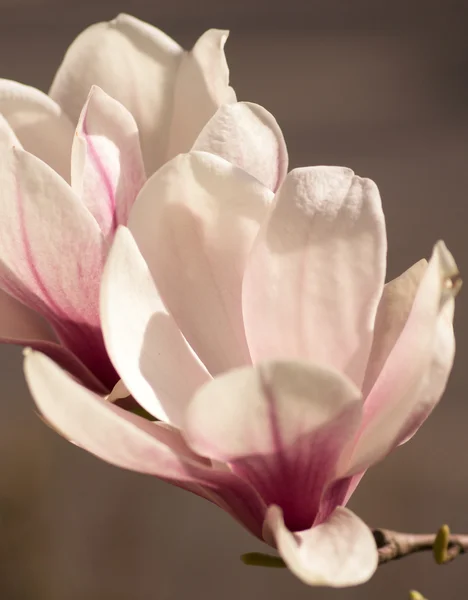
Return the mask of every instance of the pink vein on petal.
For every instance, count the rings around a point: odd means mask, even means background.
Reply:
[[[28,237],[24,214],[24,210],[19,182],[17,177],[15,177],[17,200],[19,222],[21,239],[27,264],[35,282],[45,301],[49,304],[49,308],[54,312],[56,316],[67,319],[67,314],[56,302],[49,292],[38,270],[33,257],[33,253],[31,247]]]
[[[82,129],[84,135],[88,146],[90,157],[94,164],[101,178],[105,188],[108,199],[108,203],[112,221],[111,231],[116,231],[118,225],[116,211],[116,202],[111,180],[95,146],[90,135],[89,135],[87,127],[86,116],[83,120]]]

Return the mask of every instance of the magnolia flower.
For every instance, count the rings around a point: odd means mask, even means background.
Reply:
[[[188,53],[160,31],[129,16],[122,15],[112,22],[94,25],[82,33],[71,46],[55,78],[49,95],[12,81],[0,81],[0,341],[30,346],[46,352],[95,391],[111,391],[119,378],[107,355],[102,336],[98,303],[100,282],[104,261],[118,225],[127,223],[132,206],[147,177],[173,156],[195,147],[212,150],[241,165],[244,151],[258,155],[257,144],[275,151],[280,133],[272,116],[259,107],[226,103],[235,102],[235,94],[228,84],[228,69],[222,49],[228,33],[216,30],[207,31]],[[248,114],[242,121],[247,130],[232,130],[230,114]],[[276,186],[285,169],[284,158],[272,178],[265,185]],[[260,163],[255,174],[262,177]]]
[[[31,351],[25,357],[25,373],[35,400],[44,417],[67,438],[97,456],[120,467],[154,475],[204,497],[225,510],[256,536],[275,548],[294,574],[310,585],[347,586],[367,581],[378,565],[377,549],[370,529],[345,506],[365,470],[413,435],[438,401],[444,389],[454,356],[453,311],[458,279],[456,265],[442,241],[436,245],[430,262],[421,261],[385,286],[386,234],[379,193],[374,183],[338,166],[293,169],[279,186],[285,153],[278,137],[265,154],[238,150],[242,168],[212,153],[198,150],[174,158],[147,180],[132,209],[127,226],[118,228],[104,271],[101,289],[101,321],[107,350],[122,380],[120,395],[130,394],[156,421],[145,420],[82,385],[42,353]],[[200,144],[225,147],[210,131],[249,131],[236,104],[218,113]]]

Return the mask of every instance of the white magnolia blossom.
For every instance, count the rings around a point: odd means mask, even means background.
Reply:
[[[415,433],[443,394],[454,356],[453,315],[459,272],[443,242],[436,244],[430,262],[421,261],[386,286],[386,232],[377,185],[342,167],[308,167],[287,172],[287,151],[275,119],[260,106],[234,101],[222,50],[224,33],[209,31],[188,55],[162,33],[127,16],[86,30],[72,45],[52,87],[51,98],[8,81],[0,90],[0,109],[4,114],[0,130],[0,289],[0,333],[5,341],[22,342],[36,349],[25,354],[25,373],[40,412],[64,437],[110,463],[170,481],[219,505],[259,538],[276,549],[294,574],[310,585],[347,586],[367,581],[378,565],[377,548],[370,529],[345,506],[364,472]],[[155,418],[149,420],[135,414],[135,402]]]
[[[228,33],[209,29],[197,42],[191,52],[186,52],[161,31],[125,14],[111,22],[93,25],[82,33],[71,45],[56,75],[48,96],[38,90],[13,81],[0,80],[0,341],[34,347],[50,355],[96,391],[109,392],[120,378],[107,356],[102,336],[99,313],[99,288],[104,261],[118,225],[127,223],[131,208],[146,179],[165,162],[179,153],[189,151],[197,140],[200,147],[208,143],[213,133],[208,124],[219,107],[235,101],[223,48]],[[273,119],[264,109],[252,107],[248,136],[263,128],[261,118]],[[219,153],[223,155],[222,134],[217,140]]]

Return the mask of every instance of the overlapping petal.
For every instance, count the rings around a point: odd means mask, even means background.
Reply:
[[[73,146],[71,183],[74,190],[96,219],[104,235],[114,234],[118,225],[127,223],[130,210],[146,179],[136,122],[124,106],[109,96],[95,85],[91,91],[80,117]]]
[[[359,518],[346,508],[337,507],[328,520],[323,523],[305,531],[293,533],[285,526],[280,508],[272,505],[268,511],[264,528],[275,541],[279,552],[289,568],[296,576],[309,585],[321,585],[335,587],[352,586],[366,582],[374,573],[378,565],[378,554],[376,545],[371,531]]]
[[[227,33],[216,30],[209,30],[199,39],[191,52],[186,52],[174,41],[161,31],[128,15],[122,14],[111,22],[95,24],[84,31],[69,48],[52,84],[50,95],[64,110],[73,122],[77,122],[91,85],[97,85],[113,98],[123,104],[135,118],[140,134],[144,159],[147,172],[151,174],[166,161],[180,152],[189,151],[200,131],[222,103],[235,100],[235,96],[228,84],[229,74],[223,49]]]
[[[104,270],[101,292],[101,319],[107,349],[114,365],[131,393],[145,409],[159,419],[180,426],[185,409],[195,390],[209,379],[208,374],[186,342],[173,319],[164,306],[145,263],[129,231],[121,227],[117,233]]]
[[[443,243],[439,242],[435,247],[433,254],[419,286],[407,321],[365,403],[365,412],[362,430],[349,462],[342,467],[349,474],[358,472],[381,459],[397,445],[411,436],[428,415],[438,401],[444,389],[451,367],[454,354],[453,320],[454,296],[458,280],[458,271],[453,258]]]
[[[236,101],[235,93],[229,85],[229,71],[223,48],[230,32],[214,29],[209,29],[198,40],[191,51],[183,56],[178,72],[174,92],[174,103],[169,144],[166,159],[172,158],[178,154],[187,152],[191,149],[201,130],[221,105]]]
[[[362,401],[359,389],[336,372],[307,363],[274,362],[260,365],[255,368],[238,369],[217,378],[197,392],[187,411],[184,431],[190,445],[198,453],[215,460],[227,463],[235,473],[253,485],[267,505],[276,504],[282,507],[288,527],[295,531],[311,527],[319,511],[320,501],[325,488],[335,475],[335,466],[343,448],[360,426]]]
[[[163,163],[169,138],[173,91],[178,68],[183,55],[183,49],[163,32],[131,16],[122,14],[112,21],[93,25],[81,33],[69,48],[51,86],[50,95],[63,109],[73,122],[77,123],[82,109],[92,85],[97,85],[113,98],[123,104],[135,118],[140,132],[146,167],[150,174]]]
[[[263,521],[265,508],[259,497],[250,486],[228,471],[213,469],[209,462],[193,453],[176,430],[163,424],[150,422],[126,411],[83,387],[44,355],[30,350],[25,359],[25,372],[31,392],[42,414],[63,436],[89,452],[114,465],[139,472],[154,475],[209,498],[229,510],[248,528],[257,535],[261,535],[258,524]]]
[[[376,318],[372,348],[367,367],[365,379],[363,385],[363,393],[365,398],[373,386],[398,338],[406,323],[412,307],[416,293],[427,266],[427,261],[423,258],[397,278],[386,284],[380,301]]]
[[[66,180],[70,181],[70,159],[74,128],[72,122],[56,103],[48,96],[35,88],[12,81],[6,80],[0,80],[0,112],[10,125],[24,148],[41,159],[52,167]]]
[[[385,227],[378,189],[372,181],[358,177],[349,169],[334,167],[313,167],[294,170],[290,173],[277,194],[274,207],[256,242],[248,263],[243,285],[243,313],[249,348],[254,361],[283,357],[300,358],[335,367],[350,377],[359,387],[362,383],[371,345],[375,315],[384,284],[386,247]]]
[[[260,225],[266,214],[273,194],[252,177],[219,157],[204,152],[195,152],[176,157],[151,177],[137,199],[130,216],[129,227],[148,265],[164,302],[189,343],[212,375],[230,368],[251,363],[245,338],[241,302],[242,281],[248,256]]]
[[[200,133],[194,145],[192,150],[206,151],[222,157],[255,177],[267,187],[276,191],[286,175],[288,164],[287,150],[283,135],[273,115],[260,106],[252,103],[239,102],[221,106]]]
[[[64,180],[50,167],[36,157],[22,149],[9,128],[0,119],[0,150],[2,158],[0,162],[0,288],[47,319],[53,326],[63,343],[82,360],[105,385],[114,387],[116,376],[105,351],[100,329],[99,308],[99,289],[104,253],[102,237],[95,220]]]
[[[26,304],[41,312],[61,319],[97,325],[99,321],[97,302],[102,255],[102,240],[97,224],[68,186],[50,167],[34,156],[19,148],[9,147],[9,141],[0,138],[2,158],[0,165],[0,254],[1,258],[0,273],[1,286]]]

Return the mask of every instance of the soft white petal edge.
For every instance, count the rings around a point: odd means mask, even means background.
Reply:
[[[42,415],[63,437],[105,461],[122,468],[179,481],[192,481],[196,478],[189,468],[204,466],[185,444],[176,430],[166,428],[125,411],[103,397],[90,391],[78,382],[44,354],[27,349],[25,353],[24,368],[26,379],[33,397]]]
[[[145,409],[159,419],[179,426],[187,404],[198,387],[208,381],[210,377],[183,337],[173,318],[166,309],[159,295],[148,268],[129,229],[121,226],[117,232],[106,263],[102,278],[100,303],[101,309],[101,323],[107,350],[114,366],[131,394]]]
[[[438,402],[443,391],[450,371],[455,350],[452,326],[455,296],[461,284],[458,269],[453,257],[443,242],[439,241],[436,245],[418,290],[408,319],[365,403],[362,429],[357,439],[347,466],[339,470],[346,476],[358,473],[385,457],[391,450],[414,433]],[[445,356],[440,355],[441,349]]]
[[[308,585],[343,587],[357,585],[368,581],[377,569],[378,563],[378,552],[372,532],[365,523],[349,510],[338,506],[327,521],[306,531],[295,533],[290,532],[285,526],[281,509],[274,505],[268,508],[264,526],[268,536],[274,538],[279,553],[292,573]]]

